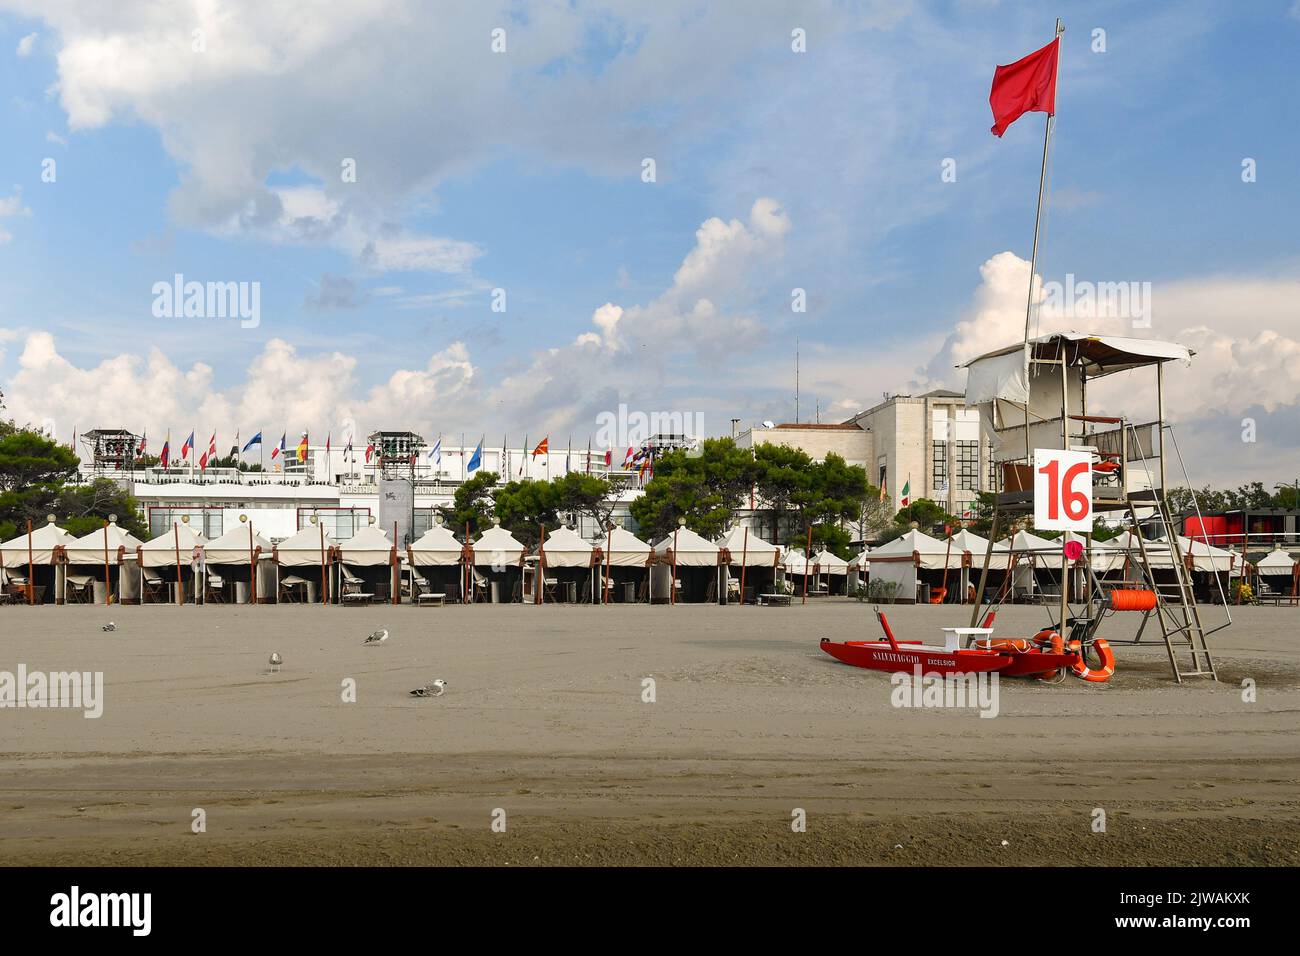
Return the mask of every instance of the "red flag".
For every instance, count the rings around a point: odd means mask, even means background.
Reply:
[[[535,447],[532,453],[532,459],[536,457],[540,454],[548,454],[549,446],[549,436],[543,438],[541,442]]]
[[[990,103],[995,121],[990,131],[1000,137],[1013,122],[1026,112],[1044,112],[1054,116],[1058,57],[1060,41],[1058,37],[1041,49],[1009,65],[1000,65],[996,67],[990,95]]]

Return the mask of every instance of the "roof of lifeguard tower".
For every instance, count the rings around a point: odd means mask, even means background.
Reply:
[[[1066,331],[1039,336],[1030,340],[1036,359],[1058,359],[1060,349],[1064,347],[1071,366],[1084,365],[1088,375],[1093,377],[1169,361],[1188,361],[1195,353],[1190,349],[1177,343],[1158,340]],[[960,367],[969,368],[986,360],[1022,352],[1025,343],[1019,342],[974,358]]]

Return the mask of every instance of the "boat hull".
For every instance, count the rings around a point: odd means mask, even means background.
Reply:
[[[925,673],[954,674],[1002,671],[1013,663],[1012,655],[987,650],[963,649],[954,651],[932,650],[903,643],[896,649],[884,642],[832,642],[824,639],[819,646],[823,651],[841,662],[863,668],[891,672],[912,672],[918,667]],[[1044,670],[1056,665],[1048,664]]]

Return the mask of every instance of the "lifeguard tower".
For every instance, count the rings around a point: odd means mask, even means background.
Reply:
[[[1104,615],[1123,608],[1123,592],[1145,591],[1150,602],[1135,638],[1111,644],[1140,644],[1149,618],[1156,618],[1175,678],[1218,678],[1206,637],[1232,622],[1224,599],[1225,622],[1207,629],[1194,593],[1191,566],[1166,499],[1167,478],[1175,459],[1187,487],[1191,487],[1170,426],[1165,419],[1164,368],[1169,362],[1190,363],[1193,352],[1179,344],[1154,340],[1067,332],[1040,336],[981,356],[968,363],[967,403],[980,409],[982,429],[990,436],[992,461],[1001,483],[995,494],[989,548],[985,555],[971,625],[976,626],[989,603],[986,590],[997,537],[1035,512],[1034,450],[1055,449],[1089,453],[1092,464],[1091,511],[1120,516],[1128,527],[1121,579],[1101,580],[1094,572],[1094,544],[1091,530],[1073,538],[1066,533],[1038,558],[1060,567],[1059,631],[1080,639],[1085,651]],[[1104,377],[1126,373],[1136,378],[1123,394],[1136,395],[1143,384],[1135,376],[1154,371],[1155,420],[1138,423],[1124,415],[1094,415],[1089,408],[1089,384]],[[1083,555],[1070,558],[1067,541],[1079,540]],[[1155,539],[1143,537],[1143,528],[1157,531]]]

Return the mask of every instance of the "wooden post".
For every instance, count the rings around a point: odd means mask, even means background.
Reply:
[[[392,546],[390,554],[391,570],[390,575],[391,579],[392,597],[391,604],[400,605],[400,574],[397,550],[398,523],[394,521],[393,526],[394,530]]]
[[[807,592],[808,588],[808,572],[811,561],[811,550],[812,530],[811,525],[808,526],[807,541],[805,555],[805,567],[803,577],[803,584],[801,604],[806,605]]]
[[[539,605],[543,603],[543,589],[545,569],[544,543],[545,535],[545,525],[539,525],[540,530],[538,558],[534,581],[535,599],[534,604]]]
[[[672,581],[670,591],[670,604],[675,604],[675,600],[677,580],[677,549],[679,528],[674,531],[674,539],[672,553]]]
[[[256,605],[258,599],[257,594],[257,578],[256,557],[254,549],[254,537],[253,524],[250,518],[248,523],[249,529],[250,580],[250,604]]]
[[[604,584],[602,589],[603,595],[603,603],[608,606],[609,600],[610,577],[611,563],[612,538],[614,527],[612,524],[607,526],[607,535],[605,561],[605,573]]]
[[[463,603],[472,603],[472,591],[474,568],[471,546],[471,559],[467,565],[462,558],[462,597]],[[465,525],[465,533],[464,546],[470,546],[470,525],[468,520]]]
[[[317,520],[320,542],[321,568],[321,603],[327,605],[329,601],[327,577],[327,570],[323,537],[323,526],[318,515]]]
[[[177,605],[184,605],[184,589],[179,550],[179,524],[174,520],[174,544],[177,575]]]
[[[743,606],[745,593],[745,584],[747,560],[747,549],[748,529],[747,525],[744,530],[744,535],[742,547],[742,567],[740,579],[740,593],[739,604]]]
[[[34,605],[34,565],[32,535],[32,523],[29,518],[27,522],[28,540],[29,562],[29,572],[27,578],[27,594],[29,606]]]
[[[103,530],[104,534],[104,561],[105,583],[105,605],[111,604],[111,581],[108,548],[108,530],[109,522],[105,521]]]

